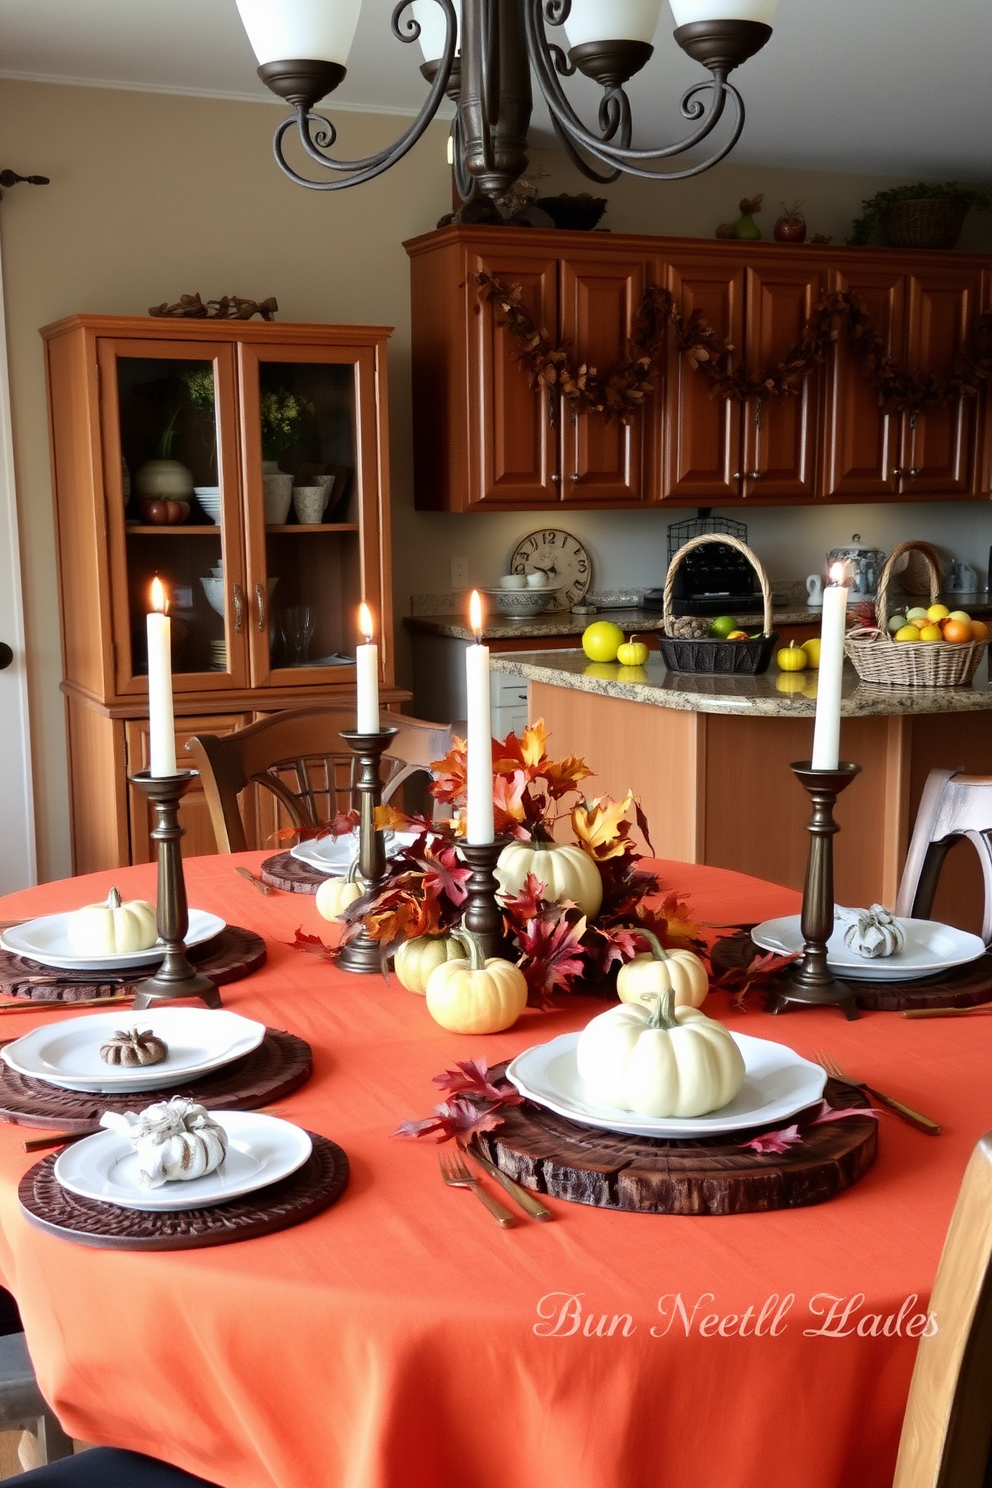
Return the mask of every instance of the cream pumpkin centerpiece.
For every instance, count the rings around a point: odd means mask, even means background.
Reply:
[[[617,992],[622,1002],[639,1004],[644,993],[661,993],[670,989],[675,993],[675,1007],[700,1007],[706,998],[709,988],[709,978],[704,962],[691,951],[678,949],[666,950],[652,931],[635,925],[639,935],[649,942],[650,951],[635,956],[621,967],[617,977]]]
[[[478,938],[468,931],[456,930],[451,936],[464,950],[468,959],[451,960],[439,965],[431,972],[426,985],[426,1000],[428,1009],[435,1021],[452,1033],[484,1034],[502,1031],[512,1026],[525,1008],[527,1000],[527,983],[519,968],[502,958],[484,958]]]
[[[155,945],[158,937],[156,909],[151,903],[141,900],[123,901],[117,888],[111,888],[106,901],[86,906],[68,916],[66,932],[74,953],[83,957],[97,957],[142,951]]]
[[[327,920],[337,920],[348,906],[362,896],[366,890],[365,882],[357,875],[358,861],[356,857],[351,863],[345,878],[326,878],[318,887],[315,900],[315,906],[319,914]]]
[[[464,957],[464,947],[451,935],[417,936],[402,943],[395,952],[394,970],[400,984],[406,989],[424,996],[431,973],[439,966]]]
[[[522,889],[529,873],[545,885],[544,898],[554,904],[567,899],[573,900],[588,920],[594,920],[602,905],[603,891],[602,878],[593,858],[580,847],[547,841],[513,841],[501,851],[495,872],[502,894],[516,894]]]
[[[721,1109],[734,1099],[745,1079],[745,1066],[741,1052],[726,1027],[692,1007],[675,1008],[675,993],[670,990],[644,994],[646,1005],[622,1004],[592,1019],[580,1035],[577,1047],[577,1070],[592,1097],[608,1105],[656,1118],[691,1118]]]

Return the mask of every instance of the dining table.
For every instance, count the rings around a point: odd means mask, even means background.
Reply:
[[[38,1230],[18,1205],[18,1181],[39,1156],[24,1152],[25,1126],[0,1125],[0,1277],[17,1298],[40,1387],[73,1437],[150,1453],[225,1488],[545,1488],[889,1488],[919,1332],[937,1326],[927,1304],[953,1205],[972,1146],[992,1124],[992,1016],[915,1020],[875,1011],[848,1022],[836,1008],[800,1008],[771,1017],[754,994],[741,1009],[714,991],[705,1008],[735,1031],[783,1043],[807,1058],[824,1049],[846,1070],[942,1123],[938,1137],[881,1111],[876,1162],[858,1182],[823,1204],[723,1216],[623,1212],[547,1197],[552,1219],[502,1229],[469,1193],[442,1184],[435,1140],[395,1135],[403,1120],[428,1116],[440,1097],[433,1078],[463,1060],[498,1062],[584,1024],[607,1004],[586,994],[560,995],[548,1012],[529,1008],[509,1031],[480,1037],[448,1033],[431,1019],[425,1000],[378,974],[350,974],[295,943],[298,929],[333,943],[338,929],[317,917],[313,897],[282,891],[263,896],[234,867],[258,871],[263,853],[186,859],[189,902],[264,936],[268,961],[254,975],[221,988],[224,1007],[303,1037],[313,1048],[313,1077],[274,1107],[280,1116],[339,1142],[350,1160],[350,1183],[335,1204],[292,1229],[211,1248],[144,1253],[87,1247]],[[797,892],[721,868],[653,861],[663,892],[684,894],[692,916],[713,927],[797,913]],[[0,920],[71,910],[119,890],[154,899],[155,866],[118,868],[30,888],[0,899]],[[3,1039],[82,1010],[34,1003],[3,1017]]]

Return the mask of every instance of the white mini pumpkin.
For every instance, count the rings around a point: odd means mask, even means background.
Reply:
[[[94,957],[134,952],[152,948],[158,937],[156,907],[147,901],[137,900],[123,902],[117,889],[112,887],[105,902],[86,906],[68,916],[66,931],[73,950],[79,956]]]
[[[466,930],[455,930],[451,935],[467,952],[468,958],[448,961],[437,966],[428,977],[425,996],[430,1015],[443,1027],[455,1033],[484,1034],[498,1032],[511,1027],[523,1011],[527,1002],[527,984],[523,974],[513,963],[501,958],[484,958],[478,938]]]
[[[706,998],[709,987],[708,973],[702,960],[691,951],[678,949],[666,950],[652,932],[639,926],[633,926],[648,943],[652,949],[647,953],[638,954],[620,968],[617,978],[617,994],[624,1003],[639,1003],[644,992],[663,992],[669,988],[675,993],[675,1007],[700,1007]]]
[[[603,895],[602,879],[595,862],[582,848],[573,845],[534,841],[526,842],[513,841],[501,852],[495,872],[502,893],[511,894],[521,890],[528,874],[532,874],[545,885],[545,900],[554,903],[567,899],[573,900],[588,920],[594,920],[601,907]]]
[[[744,1059],[728,1028],[691,1007],[676,1008],[672,989],[659,993],[647,993],[644,1000],[652,1006],[621,1004],[592,1019],[582,1032],[577,1045],[577,1070],[592,1096],[608,1105],[654,1117],[692,1118],[723,1108],[738,1094],[745,1077]]]
[[[394,971],[402,986],[406,989],[424,996],[429,978],[436,967],[464,957],[464,948],[450,935],[418,936],[404,942],[396,949],[394,960]]]
[[[139,1159],[139,1180],[145,1187],[156,1188],[168,1182],[195,1180],[212,1172],[224,1162],[228,1138],[225,1129],[215,1121],[205,1107],[186,1097],[176,1096],[169,1100],[155,1103],[145,1108],[140,1114],[105,1112],[101,1118],[101,1125],[128,1137]]]
[[[345,878],[327,877],[318,887],[315,900],[315,906],[319,914],[327,920],[337,920],[348,906],[362,896],[366,890],[365,882],[357,874],[358,861],[356,857],[350,865]]]

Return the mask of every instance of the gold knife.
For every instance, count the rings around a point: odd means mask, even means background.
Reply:
[[[978,1006],[959,1008],[928,1008],[904,1010],[902,1015],[906,1018],[915,1019],[969,1016],[992,1013],[992,1005],[984,1004]]]
[[[481,1168],[500,1183],[523,1210],[537,1221],[551,1220],[554,1216],[531,1192],[504,1173],[479,1151],[475,1146],[471,1145],[465,1149]]]
[[[235,872],[251,883],[256,890],[264,895],[269,895],[271,892],[271,887],[245,867],[241,865],[235,865]]]

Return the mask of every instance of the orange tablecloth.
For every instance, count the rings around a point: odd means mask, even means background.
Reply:
[[[876,1167],[850,1192],[819,1208],[731,1218],[640,1217],[551,1201],[556,1220],[503,1232],[469,1195],[441,1187],[434,1144],[391,1139],[401,1118],[425,1116],[436,1101],[431,1077],[457,1060],[483,1054],[491,1063],[584,1022],[600,1003],[524,1018],[517,1030],[487,1039],[452,1036],[431,1023],[422,1000],[374,977],[352,977],[286,946],[297,926],[319,928],[311,899],[285,894],[264,899],[234,873],[230,858],[205,858],[186,865],[191,902],[266,933],[270,958],[263,972],[222,991],[226,1006],[305,1036],[315,1049],[314,1078],[282,1105],[286,1115],[341,1142],[352,1160],[352,1182],[341,1202],[311,1222],[272,1237],[211,1250],[142,1255],[87,1249],[43,1235],[20,1216],[15,1187],[33,1159],[21,1150],[22,1129],[0,1127],[0,1269],[20,1303],[41,1386],[74,1436],[153,1453],[229,1488],[512,1488],[888,1488],[916,1344],[894,1320],[923,1310],[969,1149],[992,1124],[992,1019],[917,1021],[873,1013],[850,1025],[836,1012],[738,1013],[714,1007],[732,1026],[789,1043],[806,1056],[824,1046],[846,1066],[944,1122],[944,1136],[930,1139],[885,1115]],[[664,883],[688,891],[697,913],[713,921],[762,918],[798,908],[795,893],[718,869],[663,863]],[[67,909],[103,896],[112,880],[128,891],[154,892],[154,869],[143,867],[43,886],[0,902],[0,917]],[[832,1297],[856,1300],[837,1336],[813,1336]],[[540,1322],[573,1296],[583,1323],[574,1331]],[[48,1014],[6,1016],[2,1036],[17,1036]]]

